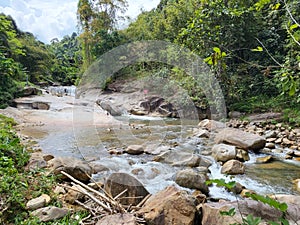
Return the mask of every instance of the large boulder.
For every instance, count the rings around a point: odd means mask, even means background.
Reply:
[[[203,193],[208,194],[209,190],[207,184],[205,183],[208,179],[208,178],[205,174],[201,173],[198,172],[192,169],[187,169],[177,172],[175,180],[175,182],[179,185],[183,187],[200,190]]]
[[[164,225],[168,224],[177,225],[193,225],[194,223],[196,212],[196,207],[193,198],[189,196],[186,192],[180,190],[173,186],[170,186],[165,189],[152,196],[148,199],[143,207],[136,213],[143,215],[148,225]]]
[[[178,151],[174,150],[170,150],[154,157],[154,161],[166,163],[170,164],[174,166],[184,166],[195,167],[199,166],[201,161],[201,157],[197,155],[191,154],[193,153]]]
[[[202,209],[202,225],[209,225],[216,224],[220,225],[237,224],[243,224],[242,218],[250,214],[254,217],[259,217],[263,220],[261,224],[269,224],[268,221],[277,221],[282,214],[282,213],[274,208],[262,203],[258,201],[248,199],[246,200],[240,200],[237,202],[212,202],[203,204]],[[300,207],[296,205],[288,204],[287,219],[291,222],[289,223],[294,225],[299,224],[300,216],[299,211],[300,213]],[[220,212],[223,211],[228,211],[232,208],[235,208],[236,213],[233,217],[229,216],[221,215]],[[294,222],[298,221],[298,223]]]
[[[108,215],[104,217],[99,221],[95,224],[98,225],[137,225],[136,219],[134,215],[127,213],[122,214],[118,213],[119,214],[109,215]]]
[[[89,181],[93,171],[92,170],[88,163],[82,160],[76,158],[70,157],[58,157],[48,161],[48,166],[50,173],[54,173],[56,175],[60,174],[61,176],[61,171],[63,171],[69,174],[76,179],[77,179],[84,182]],[[67,177],[63,176],[60,177],[63,179],[67,179]]]
[[[117,199],[121,204],[126,205],[138,205],[149,193],[145,188],[142,183],[132,176],[126,173],[112,173],[107,179],[104,187],[106,192],[110,194],[113,198],[114,197],[118,195],[125,190],[128,190]]]
[[[265,138],[262,137],[258,135],[239,130],[240,129],[230,128],[226,128],[217,133],[215,139],[216,143],[224,143],[233,145],[246,150],[251,150],[255,151],[264,148],[266,142]]]
[[[229,160],[222,166],[221,173],[224,174],[235,175],[240,174],[244,174],[245,172],[245,167],[243,163],[237,160]]]
[[[119,107],[115,106],[112,101],[106,100],[97,100],[96,102],[103,110],[107,111],[110,115],[115,116],[121,116],[123,114],[123,110]]]
[[[235,146],[224,144],[216,144],[218,145],[214,145],[212,149],[212,155],[216,161],[226,162],[227,161],[233,159],[235,159],[237,154],[237,151]]]

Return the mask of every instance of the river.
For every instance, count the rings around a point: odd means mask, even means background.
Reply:
[[[35,139],[44,152],[58,156],[72,156],[86,159],[107,168],[104,172],[93,175],[96,180],[104,180],[110,173],[119,171],[129,173],[135,176],[143,183],[150,193],[154,193],[171,184],[176,185],[174,179],[176,172],[182,168],[163,163],[153,162],[153,155],[145,154],[136,156],[126,154],[112,155],[108,152],[122,152],[128,145],[137,144],[154,149],[162,146],[175,151],[184,151],[204,157],[213,163],[209,168],[211,172],[209,176],[214,179],[218,178],[231,179],[220,173],[220,165],[213,160],[211,156],[207,154],[212,145],[205,139],[193,137],[192,133],[197,124],[192,121],[182,121],[178,119],[165,119],[156,117],[134,116],[126,114],[120,117],[113,117],[107,114],[94,104],[94,100],[74,100],[74,88],[61,87],[59,92],[63,94],[59,98],[53,88],[43,96],[39,96],[29,99],[34,100],[50,102],[50,110],[10,109],[11,114],[15,110],[15,115],[22,115],[21,133]],[[234,179],[249,189],[261,194],[276,194],[280,193],[291,194],[299,194],[294,188],[292,180],[300,178],[300,162],[282,159],[266,164],[255,164],[256,158],[266,155],[250,153],[250,161],[245,163],[246,171],[244,175],[236,175]],[[215,198],[235,199],[226,191],[215,186],[210,188],[210,195]],[[279,153],[276,158],[283,158]]]

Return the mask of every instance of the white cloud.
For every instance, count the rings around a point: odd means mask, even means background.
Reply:
[[[40,40],[48,44],[53,38],[61,38],[65,35],[70,34],[77,31],[76,24],[77,26],[77,16],[76,18],[77,4],[78,0],[6,0],[0,2],[0,12],[10,15],[15,19],[18,26],[21,30],[31,32]],[[128,0],[129,6],[126,15],[135,18],[139,14],[141,9],[149,10],[156,6],[161,0]]]

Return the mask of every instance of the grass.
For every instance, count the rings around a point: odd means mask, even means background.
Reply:
[[[30,156],[26,149],[26,147],[22,145],[19,138],[14,131],[15,121],[12,119],[4,116],[0,114],[0,224],[24,224],[28,225],[39,224],[67,224],[74,225],[79,224],[79,220],[87,214],[84,212],[77,215],[69,215],[62,219],[54,222],[44,223],[39,222],[36,218],[31,217],[29,212],[27,211],[26,206],[27,201],[31,199],[39,196],[42,194],[47,194],[51,196],[52,200],[49,205],[61,206],[61,202],[56,197],[52,190],[56,183],[56,176],[46,176],[44,171],[40,170],[32,171],[26,171],[24,168],[28,161]]]

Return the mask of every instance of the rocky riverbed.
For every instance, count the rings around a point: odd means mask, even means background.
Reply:
[[[264,204],[248,199],[244,199],[245,192],[255,192],[263,194],[275,194],[275,198],[289,204],[288,218],[291,224],[299,224],[300,219],[299,214],[300,206],[299,185],[300,171],[299,161],[300,151],[300,130],[275,121],[280,118],[280,114],[268,114],[251,117],[246,120],[233,119],[226,123],[206,119],[201,121],[173,119],[177,116],[175,109],[165,98],[138,90],[126,88],[116,92],[104,93],[86,93],[85,98],[76,99],[67,92],[44,91],[42,95],[18,99],[19,108],[8,108],[0,112],[15,118],[19,123],[18,129],[25,142],[29,142],[34,151],[27,169],[46,168],[51,173],[59,174],[64,171],[70,174],[73,178],[99,190],[105,189],[107,193],[114,197],[123,205],[127,216],[106,216],[109,212],[103,213],[97,224],[121,224],[125,221],[129,224],[145,223],[150,224],[228,224],[241,220],[241,215],[252,214],[267,220],[277,220],[279,212]],[[65,183],[54,188],[57,193],[66,203],[67,208],[72,205],[92,207],[88,204],[87,197],[76,184]],[[206,180],[220,178],[230,181],[230,175],[235,175],[234,179],[239,183],[232,193],[222,188],[207,185]],[[44,215],[53,208],[44,208],[49,201],[44,200],[38,207],[27,206],[32,210],[38,210],[35,215]],[[234,218],[219,215],[220,212],[237,206],[241,209]],[[274,176],[278,178],[272,183],[268,183]],[[239,202],[231,201],[237,198]],[[130,206],[136,206],[135,211]],[[49,108],[43,106],[47,104]],[[257,208],[261,209],[258,213]]]

